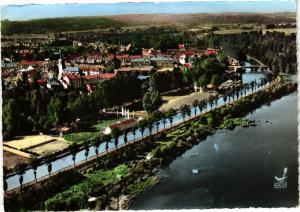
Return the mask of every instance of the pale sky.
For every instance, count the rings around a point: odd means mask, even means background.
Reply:
[[[186,13],[209,13],[232,12],[296,12],[296,4],[294,0],[264,0],[260,1],[211,1],[189,2],[165,2],[155,3],[151,2],[137,3],[138,2],[132,3],[125,2],[121,3],[89,4],[39,4],[17,5],[7,5],[1,8],[1,19],[18,20],[23,20],[43,18],[65,17],[82,16],[100,16],[124,14],[142,14],[165,13],[171,13],[175,14]]]

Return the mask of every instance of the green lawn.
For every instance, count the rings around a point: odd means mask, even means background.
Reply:
[[[74,132],[74,133],[67,134],[63,136],[64,138],[65,139],[72,142],[81,143],[88,140],[101,135],[101,129],[114,123],[115,123],[120,120],[124,118],[123,117],[119,117],[117,118],[105,120],[101,120],[92,126],[93,131]]]

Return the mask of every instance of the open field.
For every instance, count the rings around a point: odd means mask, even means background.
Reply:
[[[215,93],[211,92],[206,92],[202,93],[201,92],[197,92],[190,94],[186,95],[170,96],[162,96],[163,101],[168,101],[160,107],[160,110],[162,110],[166,111],[170,109],[171,108],[175,109],[179,109],[181,105],[188,104],[188,105],[192,105],[193,101],[197,100],[201,101],[208,98],[212,95],[215,95]]]
[[[35,135],[33,136],[26,136],[19,138],[19,139],[6,142],[5,143],[8,147],[5,147],[5,150],[12,152],[19,155],[26,156],[23,154],[29,154],[22,152],[23,149],[37,154],[42,155],[59,151],[68,147],[70,143],[64,139],[63,138],[46,135]],[[13,147],[11,148],[7,148],[9,147]]]
[[[266,29],[262,30],[264,34],[265,33],[268,31],[271,32],[277,31],[275,32],[283,32],[287,35],[294,33],[298,32],[297,31],[297,28],[277,28],[273,29]]]
[[[124,27],[128,29],[131,27],[135,28],[145,26],[165,26],[169,25],[178,26],[184,26],[194,25],[192,26],[207,24],[217,24],[250,23],[256,23],[260,24],[271,23],[296,22],[296,13],[290,12],[284,12],[282,13],[209,13],[187,14],[133,14],[121,15],[105,16],[83,17],[54,18],[50,19],[39,19],[23,21],[6,21],[8,20],[1,21],[2,27],[1,31],[3,35],[7,35],[25,33],[25,34],[29,32],[34,33],[64,32],[68,32],[70,31],[75,32],[106,29]]]

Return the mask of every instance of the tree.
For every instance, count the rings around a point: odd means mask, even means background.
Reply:
[[[196,116],[197,110],[198,105],[199,107],[199,101],[197,99],[193,101],[194,112],[194,116]],[[199,109],[201,112],[200,108]]]
[[[214,98],[215,97],[211,96],[210,95],[209,102],[211,109],[212,109],[214,102]]]
[[[124,134],[124,143],[126,144],[128,140],[128,137],[129,129],[125,129]]]
[[[216,86],[220,85],[221,81],[221,80],[220,76],[219,76],[215,74],[212,76],[212,78],[211,83]]]
[[[37,157],[34,156],[30,158],[29,163],[30,164],[32,168],[34,173],[35,181],[37,181],[37,175],[36,177],[37,173],[37,169],[39,164],[39,161]]]
[[[176,111],[172,108],[170,108],[167,112],[167,116],[169,120],[171,126],[172,128],[173,118],[174,114],[175,116]]]
[[[162,113],[162,119],[163,127],[165,130],[166,120],[166,113]]]
[[[121,130],[118,128],[113,128],[111,132],[111,133],[114,138],[115,146],[117,150],[118,147],[119,137],[121,134]]]
[[[159,108],[160,105],[162,101],[162,99],[159,92],[156,90],[151,89],[147,92],[146,92],[143,98],[143,108],[149,113],[153,112],[154,111]]]
[[[59,124],[63,121],[64,115],[63,108],[63,104],[59,97],[53,97],[50,102],[48,106],[47,117],[49,124],[53,126],[58,127]]]
[[[73,164],[75,167],[76,155],[78,153],[79,149],[79,145],[76,143],[72,143],[69,147],[70,151],[72,155]]]
[[[86,161],[87,163],[87,159],[89,152],[89,144],[86,140],[83,145],[85,150],[85,154],[84,152]]]
[[[19,163],[21,164],[17,164],[14,168],[14,171],[18,173],[19,177],[20,188],[22,191],[23,185],[23,174],[25,173],[26,167],[27,167],[25,163]]]
[[[45,159],[45,163],[47,166],[48,171],[49,175],[49,177],[52,171],[52,160],[53,160],[51,155],[47,155]]]
[[[10,138],[12,137],[18,132],[19,128],[20,121],[19,116],[20,118],[20,112],[19,107],[15,99],[9,99],[6,101],[4,101],[3,108],[3,133],[5,138]]]
[[[135,140],[136,132],[136,127],[132,127],[131,130],[132,133],[134,138],[133,140]]]
[[[148,123],[147,126],[149,130],[150,136],[152,134],[153,124],[154,123]]]
[[[186,105],[181,105],[180,109],[179,109],[182,115],[183,119],[184,122],[185,120],[186,115],[188,115],[190,116],[190,107],[189,106],[185,104]]]
[[[159,110],[157,110],[153,112],[153,116],[154,118],[157,131],[158,133],[159,127],[159,122],[163,115],[163,113]]]
[[[144,120],[140,120],[138,123],[138,126],[141,133],[143,139],[144,129],[145,131],[145,126],[146,124]]]

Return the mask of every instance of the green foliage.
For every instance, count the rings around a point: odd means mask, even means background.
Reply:
[[[126,194],[133,195],[137,195],[139,194],[147,188],[148,188],[156,182],[156,178],[154,176],[150,176],[152,177],[149,177],[138,183],[132,184],[128,186],[128,187],[125,191]]]
[[[149,113],[150,113],[158,109],[162,101],[162,99],[159,92],[156,90],[155,90],[152,89],[145,93],[145,94],[143,98],[143,108]]]
[[[237,126],[242,126],[248,124],[248,121],[238,118],[228,118],[226,117],[223,122],[219,127],[219,128],[224,129],[233,129]]]
[[[95,138],[95,132],[81,132],[77,133],[73,133],[67,134],[63,136],[64,138],[65,139],[72,142],[79,143],[83,143],[84,141],[92,139],[94,136]]]
[[[3,129],[4,137],[12,137],[18,130],[21,126],[19,124],[19,113],[20,113],[18,104],[17,103],[14,99],[9,99],[8,101],[4,101],[3,108]]]
[[[115,184],[130,171],[129,167],[124,164],[118,166],[111,170],[99,170],[93,173],[84,174],[86,178],[79,183],[70,187],[70,188],[55,195],[47,200],[44,205],[46,210],[74,210],[83,209],[87,208],[88,204],[88,200],[89,196],[97,195],[103,187],[109,184]]]
[[[221,83],[221,79],[220,76],[214,74],[212,77],[211,82],[213,85],[217,86]]]
[[[53,97],[55,98],[52,98],[48,106],[47,111],[47,117],[49,125],[53,126],[58,127],[58,125],[62,123],[64,115],[63,111],[63,107],[61,99],[57,97]]]
[[[184,87],[183,74],[180,70],[175,68],[173,71],[156,72],[150,76],[149,81],[149,86],[154,89],[160,92],[163,92],[180,88]]]
[[[70,31],[98,29],[109,28],[114,27],[118,27],[127,26],[124,23],[105,18],[95,17],[73,17],[69,18],[60,18],[44,19],[40,19],[24,21],[11,21],[7,20],[1,21],[2,28],[1,32],[3,35],[7,35],[23,33],[46,33],[53,32]]]

